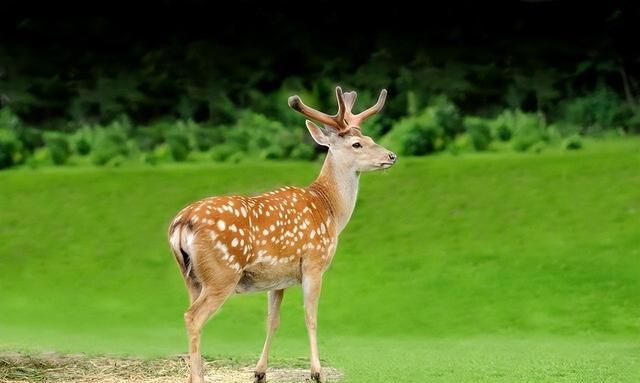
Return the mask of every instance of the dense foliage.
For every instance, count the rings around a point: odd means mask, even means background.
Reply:
[[[372,104],[381,87],[390,90],[384,113],[363,128],[404,154],[422,155],[440,151],[489,150],[508,148],[519,151],[537,150],[570,137],[573,143],[584,135],[640,133],[639,81],[640,52],[625,39],[637,35],[639,7],[631,3],[583,5],[578,16],[573,5],[563,2],[515,2],[494,7],[483,3],[460,1],[430,6],[429,18],[407,5],[393,4],[383,9],[371,8],[360,18],[349,18],[349,23],[331,12],[332,6],[320,1],[313,24],[301,9],[285,13],[275,7],[252,7],[240,1],[218,19],[215,6],[191,2],[194,12],[182,19],[174,13],[183,7],[169,2],[154,4],[155,15],[142,23],[139,18],[99,19],[68,15],[63,19],[12,17],[0,25],[0,108],[0,169],[23,163],[72,164],[85,161],[99,165],[118,165],[131,158],[154,164],[163,161],[269,159],[312,159],[317,152],[308,140],[301,117],[287,107],[287,97],[297,92],[308,103],[331,113],[335,108],[333,89],[336,84],[360,92],[356,109]]]
[[[316,158],[319,148],[315,149],[301,120],[287,125],[266,115],[247,110],[239,111],[233,123],[216,125],[210,122],[198,122],[192,119],[160,120],[143,125],[137,125],[124,115],[108,123],[68,122],[62,131],[47,131],[25,124],[9,107],[0,109],[0,169],[26,163],[31,166],[91,163],[95,165],[118,166],[126,162],[140,162],[150,164],[172,161],[224,161],[237,162],[246,159],[287,159],[308,160]],[[635,115],[615,120],[623,104],[616,102],[584,108],[580,105],[588,96],[569,103],[572,109],[569,118],[549,121],[542,112],[525,112],[520,109],[506,109],[490,117],[463,115],[458,107],[446,97],[436,97],[427,106],[396,120],[388,120],[389,128],[384,129],[380,122],[385,116],[365,125],[365,131],[379,139],[380,143],[404,155],[426,155],[442,151],[459,152],[496,150],[539,151],[550,145],[571,149],[581,149],[581,136],[619,135],[639,132],[635,122],[639,120]]]

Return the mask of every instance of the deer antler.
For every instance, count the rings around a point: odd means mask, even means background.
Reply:
[[[356,115],[351,112],[357,98],[357,93],[354,91],[343,93],[341,87],[336,87],[336,97],[338,105],[338,112],[332,116],[309,107],[303,103],[299,96],[295,95],[288,98],[288,105],[295,110],[309,118],[316,120],[322,123],[336,128],[340,134],[345,134],[353,127],[357,127],[368,118],[382,109],[385,103],[387,91],[383,89],[380,94],[376,104],[368,109]]]
[[[385,104],[387,92],[386,89],[382,89],[380,93],[379,97],[375,105],[356,115],[352,117],[354,125],[359,125],[368,118],[381,110]],[[355,96],[354,99],[355,102]]]

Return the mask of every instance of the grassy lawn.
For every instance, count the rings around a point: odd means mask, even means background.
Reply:
[[[344,371],[347,381],[538,382],[640,382],[640,141],[631,139],[574,152],[552,152],[540,154],[492,154],[402,159],[395,168],[383,173],[363,175],[355,215],[342,236],[334,263],[325,276],[319,318],[321,357],[329,364]],[[256,193],[287,184],[304,185],[315,177],[320,165],[305,163],[264,163],[231,165],[209,164],[113,169],[78,168],[24,169],[0,172],[0,350],[52,351],[151,356],[171,355],[187,351],[182,314],[187,305],[186,293],[165,238],[167,224],[177,210],[194,199],[214,194]],[[253,364],[260,352],[266,306],[264,293],[232,297],[204,330],[203,351],[212,358],[232,358]],[[281,328],[274,339],[273,354],[276,362],[306,364],[307,348],[300,289],[285,292]]]

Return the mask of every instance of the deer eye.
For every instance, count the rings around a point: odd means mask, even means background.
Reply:
[[[353,148],[360,148],[363,146],[358,142],[354,143],[352,145]]]

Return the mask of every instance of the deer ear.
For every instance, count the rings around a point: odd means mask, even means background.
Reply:
[[[316,142],[320,145],[325,146],[329,146],[329,136],[327,132],[312,122],[306,119],[306,125],[311,135]]]

